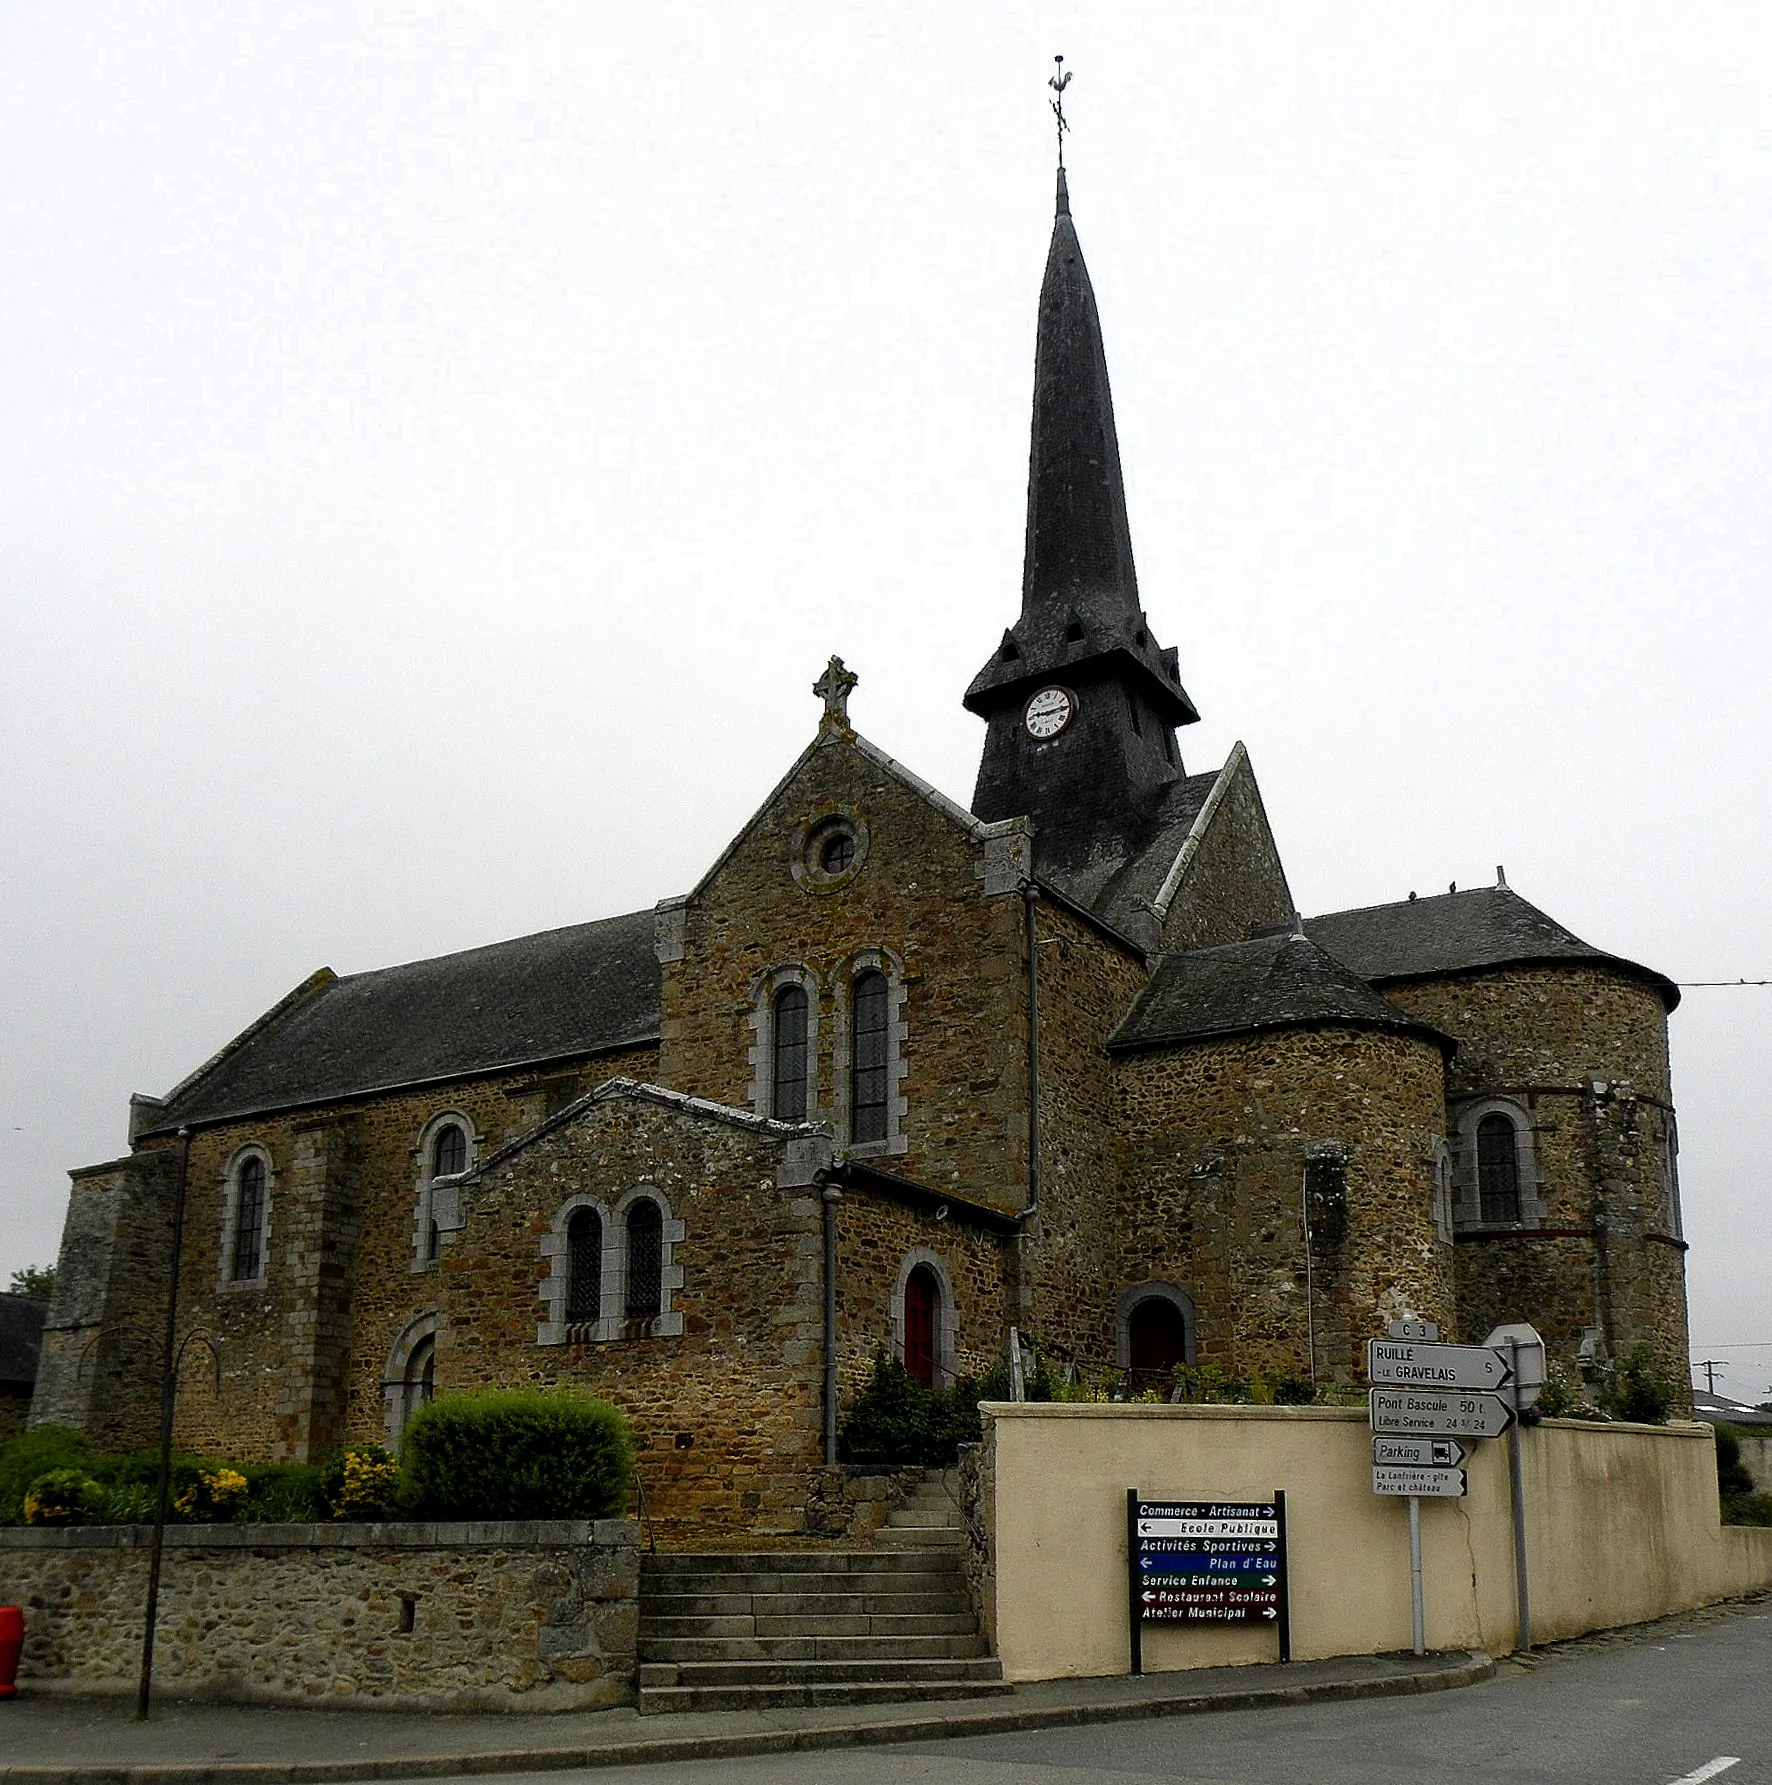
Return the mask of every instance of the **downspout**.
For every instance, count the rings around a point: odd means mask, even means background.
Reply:
[[[1024,1216],[1033,1214],[1038,1209],[1040,1190],[1039,1004],[1038,991],[1038,941],[1036,929],[1036,907],[1040,895],[1033,883],[1027,880],[1022,887],[1025,912],[1027,1027],[1026,1065],[1028,1104],[1027,1192]]]
[[[823,1422],[824,1460],[828,1467],[837,1463],[838,1339],[837,1332],[837,1207],[842,1195],[840,1187],[822,1172],[820,1178],[823,1220],[824,1262],[824,1311],[823,1332],[824,1354]]]
[[[170,1464],[177,1385],[177,1315],[192,1129],[188,1126],[179,1129],[178,1179],[171,1240],[171,1256],[162,1357],[161,1395],[154,1522],[151,1544],[142,1651],[135,1718],[145,1722],[150,1713],[156,1621],[170,1483]]]

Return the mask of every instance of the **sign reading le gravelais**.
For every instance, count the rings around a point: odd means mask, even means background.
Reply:
[[[1191,1623],[1275,1623],[1282,1617],[1285,1583],[1283,1520],[1276,1502],[1140,1502],[1134,1505],[1133,1530],[1135,1579],[1132,1588],[1140,1620]]]
[[[1499,1352],[1486,1347],[1400,1341],[1388,1338],[1368,1341],[1368,1375],[1372,1385],[1497,1391],[1511,1378],[1510,1367]]]

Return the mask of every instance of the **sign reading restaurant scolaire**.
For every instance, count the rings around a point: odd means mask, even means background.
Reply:
[[[1374,1385],[1453,1389],[1498,1390],[1509,1380],[1512,1372],[1500,1353],[1487,1347],[1399,1341],[1387,1338],[1368,1341],[1368,1379]]]
[[[1148,1501],[1128,1490],[1128,1585],[1133,1671],[1142,1671],[1141,1626],[1147,1622],[1195,1624],[1266,1624],[1279,1631],[1282,1661],[1290,1652],[1286,1594],[1285,1502],[1282,1492],[1265,1501]]]

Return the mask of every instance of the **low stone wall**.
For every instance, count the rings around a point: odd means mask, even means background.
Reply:
[[[639,1526],[630,1520],[485,1523],[173,1527],[167,1533],[156,1640],[155,1689],[169,1696],[233,1702],[411,1710],[582,1710],[628,1702],[633,1696],[638,1619]],[[147,1527],[15,1528],[0,1528],[0,1602],[21,1605],[27,1620],[20,1689],[70,1695],[133,1693],[138,1677],[150,1533]]]

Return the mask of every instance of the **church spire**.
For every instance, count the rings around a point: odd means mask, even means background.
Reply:
[[[1124,848],[1147,827],[1163,790],[1182,773],[1173,730],[1198,716],[1180,683],[1175,652],[1156,645],[1140,605],[1105,350],[1096,302],[1070,210],[1067,177],[1061,160],[1057,175],[1056,212],[1039,303],[1022,596],[1019,617],[966,691],[964,704],[990,723],[972,810],[987,821],[1027,814],[1036,820],[1038,859],[1060,867]],[[1057,103],[1061,150],[1065,120]]]

